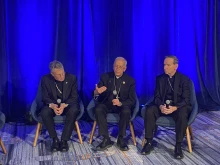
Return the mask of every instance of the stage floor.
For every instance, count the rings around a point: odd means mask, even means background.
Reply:
[[[184,159],[180,160],[174,159],[173,154],[175,139],[175,133],[172,129],[159,127],[157,135],[154,139],[154,149],[150,155],[144,156],[140,154],[142,140],[144,133],[143,120],[141,117],[137,117],[134,122],[135,134],[136,134],[137,146],[134,146],[131,138],[130,129],[127,130],[127,138],[130,150],[125,152],[120,151],[115,145],[104,152],[93,152],[92,147],[97,145],[100,141],[100,137],[97,137],[97,128],[94,138],[93,144],[89,145],[88,141],[90,132],[92,127],[92,122],[79,121],[79,124],[84,144],[79,144],[78,135],[73,130],[72,140],[68,142],[70,148],[68,152],[64,153],[59,152],[55,153],[50,153],[50,148],[52,141],[49,137],[47,131],[44,131],[39,137],[38,142],[36,147],[31,147],[35,136],[36,125],[27,125],[11,123],[7,123],[1,131],[1,136],[7,151],[7,155],[3,155],[2,149],[0,153],[0,164],[19,165],[86,165],[115,164],[119,165],[128,164],[140,165],[145,164],[153,164],[157,165],[161,164],[165,165],[182,164],[196,164],[200,165],[204,164],[206,165],[211,164],[215,165],[220,164],[220,111],[211,111],[209,112],[203,112],[197,115],[196,119],[192,126],[194,137],[192,141],[193,153],[188,152],[187,144],[185,138],[183,145]],[[116,143],[118,129],[116,125],[109,125],[109,130],[111,134],[111,139]],[[56,128],[60,137],[63,125],[57,125]]]

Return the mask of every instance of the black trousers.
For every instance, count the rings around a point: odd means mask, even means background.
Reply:
[[[178,109],[171,114],[169,114],[169,116],[170,116],[174,119],[175,123],[176,140],[177,144],[178,142],[182,142],[185,135],[188,121],[188,115],[192,110],[192,108],[190,107],[183,107]],[[155,128],[156,120],[161,116],[168,116],[168,115],[162,114],[161,111],[158,106],[154,105],[153,105],[151,106],[150,106],[146,109],[144,121],[145,131],[145,138],[153,138],[153,132]]]
[[[66,117],[62,134],[61,139],[64,140],[69,140],[72,133],[77,116],[79,112],[78,106],[76,105],[69,105],[69,106],[65,108],[62,115],[65,115]],[[40,114],[42,118],[44,124],[49,133],[50,137],[53,138],[57,137],[57,133],[56,133],[54,121],[53,117],[56,116],[56,115],[52,109],[47,106],[44,106],[41,111]]]
[[[99,135],[106,137],[109,136],[107,122],[107,114],[110,113],[118,113],[120,117],[119,124],[119,136],[126,136],[126,129],[129,124],[129,122],[131,115],[131,109],[127,106],[123,106],[119,107],[115,106],[110,106],[106,104],[98,104],[95,108],[95,113],[96,119],[99,129]]]

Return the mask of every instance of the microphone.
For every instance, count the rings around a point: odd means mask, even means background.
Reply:
[[[170,100],[166,100],[166,108],[169,109],[169,106],[171,102]]]
[[[113,90],[113,99],[116,99],[117,95],[117,91],[115,90]]]
[[[61,100],[62,99],[57,99],[58,108],[60,108]]]

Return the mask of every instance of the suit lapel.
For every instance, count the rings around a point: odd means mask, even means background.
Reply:
[[[165,89],[162,91],[163,96],[162,94],[162,99],[164,100],[162,100],[164,104],[165,100],[164,102],[165,98],[165,96],[167,92],[167,85],[168,79],[166,75],[163,77],[163,82],[162,80],[163,84],[161,85],[165,87],[161,89]]]
[[[123,77],[121,78],[120,85],[121,85],[121,90],[120,91],[123,91],[126,88],[126,79],[125,76],[123,75]],[[121,92],[120,93],[121,93]]]
[[[66,77],[63,83],[63,100],[67,99],[66,98],[66,96],[69,84],[70,84],[68,81],[68,76],[66,73]]]
[[[177,100],[177,94],[179,86],[180,80],[178,72],[176,72],[174,83],[174,97],[173,95],[174,99],[174,104],[176,104]]]
[[[53,96],[55,99],[56,101],[57,99],[57,91],[56,93],[57,89],[56,88],[55,81],[52,75],[51,76],[50,81],[50,85]]]
[[[111,95],[114,89],[114,75],[112,74],[109,79],[108,82],[108,88],[109,86],[108,94],[105,96],[109,97],[110,93]]]

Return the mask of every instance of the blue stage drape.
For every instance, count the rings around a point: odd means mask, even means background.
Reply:
[[[136,79],[136,85],[137,93],[140,103],[144,104],[153,94],[155,86],[155,77],[163,72],[163,61],[165,56],[171,54],[176,55],[179,59],[179,71],[189,76],[194,82],[198,101],[201,109],[208,110],[220,110],[220,61],[220,4],[219,0],[128,0],[0,0],[0,69],[1,73],[0,90],[0,110],[4,112],[8,118],[12,119],[21,117],[27,112],[32,101],[35,97],[40,78],[45,74],[50,72],[48,66],[49,62],[55,59],[61,61],[64,65],[67,72],[75,74],[78,79],[78,89],[86,107],[92,96],[91,94],[101,74],[108,71],[112,71],[114,59],[118,56],[122,56],[126,58],[128,62],[128,67],[126,72]]]

